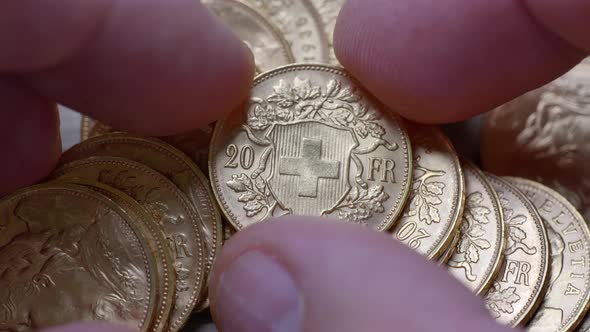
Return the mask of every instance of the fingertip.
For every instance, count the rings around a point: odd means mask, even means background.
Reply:
[[[59,133],[59,119],[57,107],[54,103],[38,95],[29,88],[21,84],[18,80],[10,78],[0,78],[0,99],[5,110],[0,121],[0,131],[5,136],[0,142],[0,150],[6,157],[0,165],[0,197],[22,187],[34,184],[45,178],[53,169],[57,163],[61,152],[61,143]]]

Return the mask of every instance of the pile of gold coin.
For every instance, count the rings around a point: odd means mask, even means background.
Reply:
[[[138,137],[114,130],[85,116],[82,125],[83,142],[68,150],[47,182],[15,192],[1,200],[0,273],[1,282],[0,330],[21,331],[51,326],[77,320],[107,320],[144,331],[180,331],[194,314],[207,308],[207,282],[211,267],[224,241],[245,227],[286,215],[318,216],[361,225],[385,233],[442,266],[472,291],[483,298],[491,315],[506,326],[525,326],[531,331],[589,331],[590,319],[584,319],[590,303],[590,231],[578,209],[589,208],[582,202],[571,202],[549,187],[522,177],[534,178],[558,190],[551,181],[565,179],[570,186],[583,186],[585,168],[576,165],[575,179],[548,171],[567,162],[556,157],[566,154],[576,158],[577,146],[555,146],[552,134],[559,143],[572,138],[558,131],[550,132],[550,121],[566,125],[575,123],[565,113],[574,112],[579,118],[590,115],[590,65],[584,63],[574,70],[578,79],[573,86],[567,77],[526,97],[527,103],[514,102],[495,111],[484,122],[482,145],[484,165],[497,174],[522,176],[500,177],[481,171],[475,163],[459,156],[441,128],[412,123],[399,117],[370,96],[336,61],[331,46],[331,35],[342,0],[273,1],[269,0],[205,0],[205,4],[237,33],[253,50],[259,75],[254,79],[249,102],[213,125],[180,135],[160,138]],[[498,113],[524,106],[537,108],[522,127],[497,126]],[[515,160],[498,156],[535,143],[536,154],[521,153]],[[182,331],[200,331],[206,324],[200,319]],[[532,164],[524,171],[517,162],[528,159],[549,164]],[[502,134],[506,129],[523,132],[511,136]],[[544,178],[534,177],[542,170]]]

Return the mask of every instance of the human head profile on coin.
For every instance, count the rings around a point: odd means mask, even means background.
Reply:
[[[0,331],[19,332],[320,332],[398,331],[563,332],[590,331],[590,229],[581,214],[588,215],[587,79],[571,85],[570,69],[587,78],[590,22],[587,0],[554,1],[288,0],[128,0],[67,1],[12,1],[0,3],[0,98],[2,102],[0,188]],[[439,125],[461,121],[494,109],[513,99],[520,122],[504,122],[482,135],[482,161],[465,159]],[[94,136],[61,153],[61,133],[79,131],[59,115],[56,104],[80,112],[75,122],[86,122],[80,133]],[[407,123],[415,123],[421,133],[411,134]],[[462,135],[460,141],[476,142],[471,135]],[[537,91],[559,77],[567,79]],[[505,176],[523,176],[541,183]]]

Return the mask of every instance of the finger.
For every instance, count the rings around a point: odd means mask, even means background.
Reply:
[[[102,322],[94,322],[92,323],[76,323],[60,327],[56,327],[42,330],[42,332],[97,332],[132,332],[134,331],[123,327]]]
[[[358,226],[295,217],[258,225],[245,229],[229,241],[217,262],[211,281],[210,293],[213,315],[220,330],[237,332],[256,331],[306,332],[355,331],[472,331],[499,332],[508,330],[497,325],[486,311],[481,301],[438,266],[425,260],[389,237]]]
[[[335,47],[339,60],[383,102],[410,119],[421,122],[449,122],[461,120],[491,109],[496,106],[557,77],[582,60],[585,52],[590,52],[587,32],[590,27],[587,0],[573,0],[565,2],[546,0],[541,1],[485,0],[466,1],[458,0],[445,1],[425,0],[374,0],[369,7],[364,0],[348,0],[339,17],[335,34]],[[565,23],[568,19],[576,21]]]
[[[55,166],[61,152],[57,108],[55,104],[37,94],[14,78],[0,77],[0,102],[4,110],[0,113],[0,131],[2,135],[0,142],[0,150],[5,157],[0,164],[0,197],[18,188],[36,183],[45,177]]]
[[[18,69],[29,84],[42,94],[118,128],[149,135],[166,135],[189,130],[208,124],[239,105],[247,95],[254,69],[250,50],[196,0],[103,0],[44,2],[23,0],[0,3],[0,42],[11,47],[10,53],[0,56],[0,70]]]

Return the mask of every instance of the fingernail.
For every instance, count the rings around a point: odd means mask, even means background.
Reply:
[[[296,286],[292,278],[284,267],[274,258],[258,250],[243,253],[221,273],[217,289],[217,323],[223,332],[302,332],[301,322],[302,308],[303,304]]]

